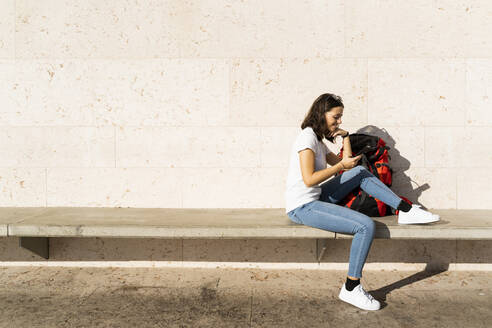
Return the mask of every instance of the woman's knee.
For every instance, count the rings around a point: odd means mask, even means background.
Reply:
[[[369,177],[374,176],[367,168],[361,165],[359,165],[355,167],[351,170],[355,170],[356,175],[362,182],[362,179]]]
[[[370,172],[363,166],[359,165],[343,173],[340,179],[340,183],[346,183],[350,181],[356,181],[360,183],[362,179],[368,176]]]
[[[351,170],[355,170],[357,173],[361,173],[365,171],[366,172],[370,172],[366,169],[367,168],[361,165],[358,165],[356,166]]]
[[[360,222],[361,223],[358,232],[362,232],[369,235],[374,236],[376,228],[376,224],[375,223],[370,217],[366,217],[365,219]]]

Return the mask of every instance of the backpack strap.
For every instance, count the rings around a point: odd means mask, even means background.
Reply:
[[[379,179],[380,179],[379,172],[378,174],[377,169],[374,164],[370,162],[367,158],[365,154],[360,154],[362,155],[361,160],[362,164],[359,164],[365,167],[370,171],[374,171],[370,173],[372,173]]]
[[[384,152],[386,150],[390,151],[388,150],[391,149],[387,146],[382,146],[380,147],[379,147],[376,153],[369,157],[370,160],[373,161],[380,157]]]

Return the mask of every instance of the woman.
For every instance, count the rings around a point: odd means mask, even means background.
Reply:
[[[297,223],[334,232],[354,235],[351,246],[348,275],[338,297],[344,301],[365,310],[380,310],[380,303],[364,290],[360,282],[363,267],[373,240],[375,231],[375,223],[369,216],[337,204],[354,188],[359,187],[369,194],[395,209],[399,210],[398,222],[404,224],[435,222],[439,220],[439,216],[423,210],[417,205],[410,205],[395,194],[382,182],[364,167],[357,164],[361,156],[352,157],[349,133],[340,128],[344,108],[341,97],[327,93],[321,95],[315,100],[301,126],[302,130],[295,141],[291,151],[291,157],[287,180],[286,199],[286,212],[290,219]],[[333,143],[336,136],[343,136],[343,160],[329,150],[321,139],[325,138]],[[343,173],[321,185],[320,184],[342,169]]]

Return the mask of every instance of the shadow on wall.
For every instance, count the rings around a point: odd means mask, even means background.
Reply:
[[[428,183],[420,185],[404,173],[410,168],[411,164],[410,161],[403,157],[397,148],[395,147],[396,143],[392,136],[383,128],[372,125],[368,125],[359,129],[354,133],[360,133],[379,137],[383,139],[389,148],[389,157],[390,155],[389,163],[393,171],[392,177],[393,181],[391,189],[398,195],[406,197],[413,203],[422,205],[424,209],[428,209],[425,204],[421,204],[418,200],[423,192],[431,187]]]

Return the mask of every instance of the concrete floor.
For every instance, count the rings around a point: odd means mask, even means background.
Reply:
[[[364,311],[338,300],[338,292],[345,278],[346,271],[301,270],[215,269],[144,268],[0,267],[0,327],[330,327],[492,327],[492,272],[424,272],[366,271],[362,280],[362,285],[384,305],[380,311]]]

